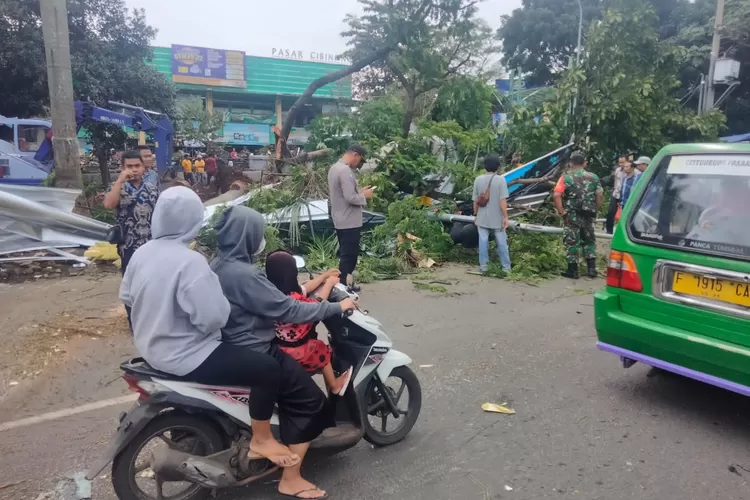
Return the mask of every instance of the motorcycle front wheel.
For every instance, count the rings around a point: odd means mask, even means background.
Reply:
[[[211,492],[199,485],[188,482],[163,482],[150,468],[150,456],[153,451],[152,444],[178,449],[194,455],[203,456],[211,455],[224,449],[223,439],[215,427],[208,421],[183,414],[171,414],[167,413],[154,419],[132,440],[114,460],[112,466],[112,485],[119,500],[204,500]]]
[[[386,380],[382,381],[397,409],[398,418],[394,416],[376,380],[371,380],[363,394],[365,413],[365,434],[364,439],[375,446],[386,446],[394,444],[404,439],[414,426],[420,413],[422,399],[420,383],[415,373],[408,366],[401,366],[394,369]],[[390,428],[389,424],[394,424]]]

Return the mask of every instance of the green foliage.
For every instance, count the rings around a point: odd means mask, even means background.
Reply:
[[[386,223],[374,229],[372,239],[372,251],[378,255],[390,255],[402,256],[406,250],[412,247],[437,261],[444,260],[445,256],[450,254],[454,246],[453,242],[442,223],[427,218],[426,214],[430,209],[421,205],[416,197],[408,197],[402,200],[392,203],[388,208]],[[402,244],[393,246],[399,235],[406,236],[408,233],[420,239],[414,242],[404,237]]]
[[[513,265],[512,271],[508,274],[507,278],[522,281],[531,281],[558,277],[565,263],[565,251],[560,236],[528,232],[509,232],[509,247]]]
[[[74,98],[81,100],[90,100],[101,104],[111,101],[123,102],[167,113],[173,112],[175,90],[171,82],[145,62],[153,56],[149,44],[156,36],[156,30],[147,25],[143,9],[129,9],[123,0],[71,0],[67,2]],[[0,115],[28,117],[48,115],[49,94],[39,2],[32,0],[4,0],[0,5],[0,93]],[[101,164],[112,148],[122,149],[127,136],[121,127],[91,121],[85,124],[85,131]],[[108,173],[105,167],[103,182],[108,183]]]
[[[209,112],[205,107],[201,98],[194,96],[181,101],[178,105],[175,123],[176,135],[187,140],[199,141],[205,144],[215,141],[218,136],[218,131],[223,127],[223,116],[219,113]]]
[[[416,136],[398,141],[400,146],[387,154],[379,166],[377,170],[387,172],[390,181],[399,191],[414,192],[423,192],[427,184],[424,179],[425,175],[434,172],[437,161],[430,151],[428,142],[421,137]]]
[[[145,62],[153,56],[149,44],[156,36],[156,30],[147,24],[143,9],[129,9],[123,0],[69,0],[67,4],[74,97],[80,100],[90,100],[102,104],[111,101],[122,102],[170,114],[174,111],[175,88],[167,78]],[[0,115],[28,117],[48,115],[49,94],[39,2],[35,0],[4,0],[0,5],[0,93]],[[91,121],[84,126],[100,164],[112,148],[121,149],[127,136],[121,127]],[[108,183],[108,172],[103,169],[103,182]]]
[[[217,208],[209,219],[207,224],[202,227],[196,239],[200,245],[204,246],[212,251],[216,251],[218,245],[215,227],[217,223],[222,219],[227,207],[221,206]],[[268,248],[268,240],[266,246]]]
[[[265,225],[264,236],[266,243],[264,250],[264,254],[266,255],[274,251],[281,249],[286,248],[285,244],[279,233],[278,228],[274,227],[275,226]]]
[[[601,21],[591,26],[587,38],[586,56],[580,68],[568,70],[559,81],[555,100],[546,104],[543,110],[545,133],[556,134],[562,139],[572,135],[609,169],[608,163],[619,153],[633,151],[654,155],[663,145],[688,139],[694,141],[715,140],[722,125],[721,116],[714,114],[698,116],[682,108],[673,93],[679,85],[677,77],[680,50],[668,43],[659,41],[658,18],[652,7],[643,0],[613,0]],[[640,27],[638,37],[631,36],[634,24]],[[528,137],[529,121],[526,115],[524,120]],[[532,136],[541,137],[541,131],[533,131]],[[572,102],[577,102],[571,116],[570,107]]]
[[[389,142],[399,137],[404,116],[404,108],[403,103],[395,94],[390,94],[383,97],[373,99],[362,104],[352,116],[352,133],[356,140],[366,145]]]
[[[314,150],[328,148],[334,150],[334,155],[342,155],[351,142],[350,134],[351,120],[350,116],[323,116],[321,115],[312,120],[312,122],[306,126],[306,130],[310,133],[307,145],[307,150]]]
[[[616,66],[622,71],[621,61],[630,68],[627,58],[644,57],[648,60],[636,73],[624,72],[627,79],[640,79],[644,72],[650,74],[657,66],[661,75],[678,80],[661,87],[662,82],[652,81],[652,88],[659,93],[682,99],[686,109],[697,109],[698,94],[687,95],[699,84],[702,74],[707,74],[716,0],[651,0],[635,3],[624,3],[620,0],[581,0],[583,7],[584,30],[582,62],[591,56],[592,33],[598,28],[609,32],[610,54],[618,55],[601,61],[611,63],[600,66],[590,65],[598,71],[595,75],[587,71],[587,79],[595,79],[599,76],[610,77],[610,66]],[[527,84],[557,84],[563,76],[564,70],[574,60],[579,12],[577,0],[525,0],[523,6],[504,18],[497,37],[502,41],[506,68],[521,70]],[[722,108],[726,114],[729,133],[743,133],[750,127],[750,70],[750,46],[747,42],[750,23],[750,4],[744,0],[727,0],[723,25],[721,52],[740,61],[743,69],[740,75],[740,86],[731,94]],[[598,21],[611,22],[611,13],[607,11],[620,11],[633,20],[633,14],[640,14],[639,24],[623,25],[623,29],[617,34],[609,27],[600,26]],[[653,45],[654,37],[657,42],[666,42],[676,50],[670,55],[674,60],[665,65],[648,53],[647,45]],[[644,9],[650,13],[648,19],[643,16]],[[694,118],[685,115],[687,122]],[[613,131],[608,135],[619,135]]]
[[[306,267],[312,271],[324,271],[338,267],[337,253],[339,249],[338,239],[335,234],[327,236],[316,234],[312,234],[305,246],[304,253],[306,261]]]
[[[365,256],[359,260],[357,268],[355,272],[356,280],[361,283],[370,283],[381,280],[398,279],[406,269],[406,265],[404,261],[397,257],[375,258],[376,257]]]
[[[481,70],[487,58],[495,49],[490,29],[484,21],[478,18],[476,2],[472,0],[436,0],[420,2],[391,2],[372,0],[360,0],[365,12],[362,17],[349,17],[350,30],[344,34],[350,38],[348,56],[355,60],[370,52],[373,46],[379,46],[384,38],[395,37],[405,40],[389,57],[373,64],[366,80],[360,82],[360,86],[371,86],[375,92],[381,92],[388,82],[397,82],[403,91],[404,113],[400,133],[404,138],[409,135],[412,122],[416,115],[417,99],[426,93],[438,89],[453,78]],[[419,5],[416,12],[429,10],[429,14],[417,23],[413,17],[414,5]],[[383,24],[383,18],[391,21]],[[394,35],[393,28],[397,30],[398,35]]]
[[[440,87],[431,115],[434,121],[454,121],[466,130],[485,128],[491,121],[491,116],[493,101],[493,90],[483,78],[462,76],[449,81]]]
[[[538,109],[533,109],[519,106],[512,109],[508,117],[508,122],[502,132],[504,152],[509,156],[516,155],[526,160],[537,158],[558,148],[566,142],[566,138],[562,138],[562,132],[555,123],[547,119],[540,119],[537,124],[537,117],[543,112]]]
[[[56,173],[57,172],[53,171],[42,181],[41,186],[44,187],[55,187],[56,181]]]

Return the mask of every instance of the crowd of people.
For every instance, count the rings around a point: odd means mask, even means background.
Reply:
[[[213,178],[217,176],[218,166],[216,156],[213,152],[204,156],[203,154],[199,154],[194,157],[185,154],[180,164],[185,180],[192,185],[197,185],[208,186]]]

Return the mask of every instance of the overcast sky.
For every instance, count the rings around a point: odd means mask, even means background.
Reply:
[[[248,55],[271,56],[274,48],[339,54],[346,49],[345,42],[339,35],[345,26],[343,20],[347,13],[357,13],[359,4],[354,0],[125,0],[126,5],[145,9],[148,23],[159,30],[154,45],[168,47],[173,44],[191,45],[212,48],[245,51]],[[501,16],[520,6],[521,0],[485,0],[480,6],[480,15],[491,27],[498,28]]]

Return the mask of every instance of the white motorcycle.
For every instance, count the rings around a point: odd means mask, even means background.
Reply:
[[[265,459],[248,459],[248,449],[252,434],[248,408],[249,388],[204,385],[192,382],[153,369],[141,357],[122,363],[123,378],[139,398],[129,412],[121,414],[116,434],[102,460],[86,476],[92,481],[111,461],[113,489],[120,500],[189,500],[204,499],[215,489],[247,485],[275,472],[278,468]],[[353,366],[352,382],[343,397],[329,395],[335,407],[336,427],[326,429],[311,445],[310,453],[334,454],[353,447],[362,439],[378,446],[391,445],[404,439],[416,423],[421,407],[421,387],[415,374],[408,366],[412,361],[409,356],[394,349],[381,324],[365,311],[357,310],[323,321],[328,331],[334,369],[340,373]],[[339,285],[332,291],[329,301],[338,302],[348,297],[358,300],[358,296],[347,287]],[[298,267],[304,268],[304,259],[297,257]],[[278,425],[278,417],[274,415],[272,425]]]

